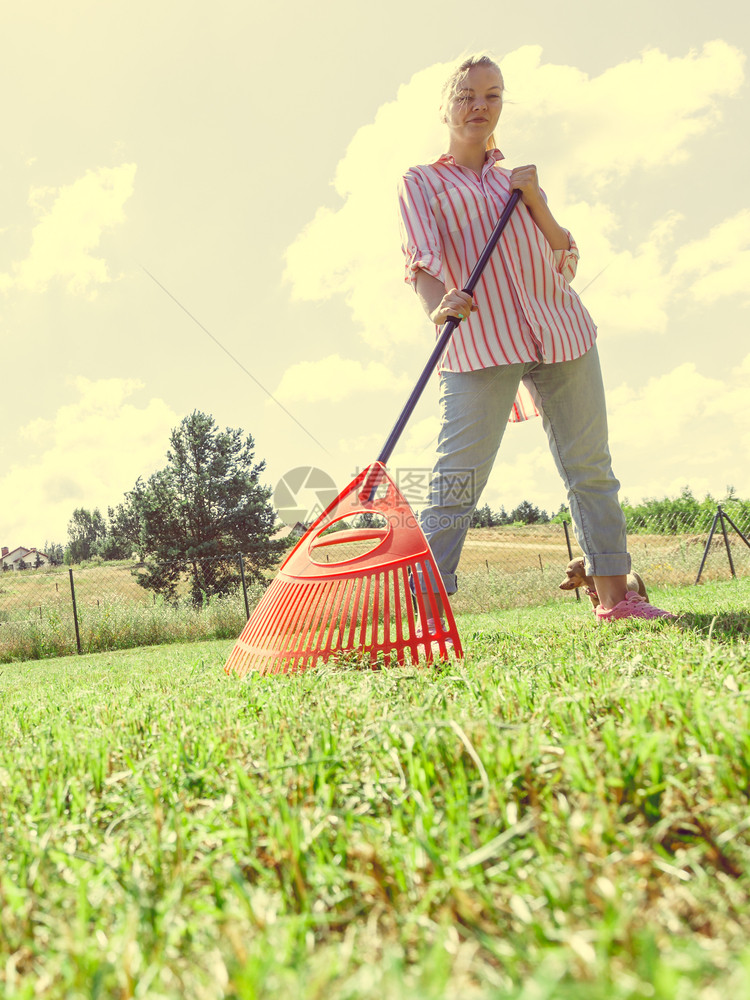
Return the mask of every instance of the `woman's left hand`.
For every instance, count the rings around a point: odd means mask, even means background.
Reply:
[[[544,200],[539,185],[536,165],[526,165],[512,169],[510,177],[511,190],[520,190],[523,203],[530,208]]]

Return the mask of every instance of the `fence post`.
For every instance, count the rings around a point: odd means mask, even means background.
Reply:
[[[243,558],[241,553],[238,553],[238,560],[240,569],[243,593],[247,619],[249,619],[250,615],[247,590]]]
[[[736,578],[736,573],[732,558],[730,546],[725,521],[725,516],[720,504],[719,503],[718,509],[721,526],[728,558],[731,574],[733,578]]]
[[[719,517],[720,509],[717,508],[704,550],[697,576],[695,582],[696,586],[699,582],[709,551],[711,543]]]
[[[739,536],[742,541],[750,548],[750,542],[748,539],[732,520],[728,513],[722,510],[722,519],[728,522],[735,531]]]
[[[82,654],[77,610],[72,567],[69,571],[71,595],[75,628],[76,640],[78,654]]]
[[[567,549],[569,557],[569,561],[572,561],[572,557],[573,558],[568,526],[567,521],[563,520],[563,524],[566,541]],[[581,600],[579,588],[575,588],[576,601],[580,601]]]

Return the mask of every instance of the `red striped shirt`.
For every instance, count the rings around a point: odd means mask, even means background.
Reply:
[[[523,203],[518,204],[475,290],[474,299],[478,309],[459,325],[439,365],[439,370],[463,372],[494,366],[542,360],[551,363],[578,358],[594,344],[597,328],[570,283],[576,272],[579,250],[569,233],[570,249],[553,251]],[[445,283],[446,288],[463,288],[511,193],[509,170],[498,165],[503,156],[498,149],[488,152],[481,177],[446,154],[432,164],[413,167],[403,177],[399,187],[402,245],[406,260],[406,282],[416,286],[416,274],[421,268]],[[510,420],[516,422],[538,414],[527,390],[521,386]]]

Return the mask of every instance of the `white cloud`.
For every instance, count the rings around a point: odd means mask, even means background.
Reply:
[[[684,245],[677,253],[673,273],[677,276],[692,276],[690,291],[695,300],[709,304],[722,297],[739,294],[750,300],[750,210],[744,209],[711,229],[707,236]]]
[[[608,393],[610,439],[616,471],[623,484],[623,494],[631,498],[668,495],[674,484],[689,484],[697,492],[707,489],[717,495],[730,483],[735,485],[743,496],[750,493],[750,468],[744,458],[750,450],[750,412],[747,406],[746,370],[750,370],[749,356],[724,381],[701,374],[694,363],[686,363],[659,377],[652,378],[639,390],[624,384]]]
[[[417,73],[407,85],[400,87],[396,100],[386,103],[378,110],[374,122],[358,129],[337,169],[334,186],[344,203],[337,211],[322,207],[287,251],[285,278],[291,283],[293,298],[322,301],[336,295],[344,296],[367,344],[386,353],[395,342],[429,342],[433,332],[416,299],[404,286],[396,203],[396,185],[399,177],[413,163],[441,153],[443,131],[438,114],[440,87],[452,64],[438,64]]]
[[[593,78],[577,68],[544,63],[539,46],[524,46],[501,60],[509,98],[500,121],[499,142],[506,153],[535,159],[544,165],[540,175],[557,213],[585,249],[576,287],[582,288],[607,263],[606,281],[595,283],[587,297],[597,321],[625,332],[665,330],[673,284],[669,279],[673,213],[654,221],[649,238],[633,251],[610,192],[626,176],[642,169],[660,169],[688,158],[689,142],[714,127],[721,117],[721,103],[736,94],[743,80],[743,53],[720,39],[678,58],[652,49]],[[323,206],[288,249],[286,275],[295,297],[314,301],[343,296],[368,346],[389,355],[398,344],[429,343],[430,327],[412,293],[404,287],[397,228],[395,186],[405,168],[441,153],[446,138],[437,113],[441,86],[453,64],[437,64],[417,73],[392,101],[380,107],[373,122],[359,129],[338,166],[334,186],[343,203],[337,211]]]
[[[28,202],[38,220],[32,231],[29,254],[25,259],[12,265],[12,273],[0,274],[0,290],[7,291],[13,288],[24,291],[44,292],[52,280],[62,280],[71,294],[93,297],[96,293],[96,286],[111,281],[106,261],[93,253],[98,247],[104,231],[124,221],[124,205],[134,190],[135,164],[124,164],[120,167],[91,170],[71,184],[56,188],[31,188]]]
[[[676,212],[670,212],[654,223],[648,238],[634,250],[617,250],[609,237],[616,229],[616,219],[601,206],[590,209],[584,204],[577,205],[567,213],[571,230],[576,234],[580,231],[587,233],[586,242],[588,255],[592,261],[604,262],[604,273],[597,275],[583,269],[575,284],[599,327],[606,330],[608,335],[646,331],[653,333],[665,333],[669,322],[669,307],[674,295],[676,279],[669,271],[674,226],[682,219]]]
[[[660,168],[683,161],[688,156],[687,142],[711,129],[721,117],[719,101],[736,94],[743,81],[744,54],[720,39],[706,43],[700,53],[691,50],[685,57],[670,57],[656,49],[645,50],[640,57],[618,64],[593,78],[576,68],[543,63],[541,46],[525,46],[507,55],[502,63],[511,102],[501,123],[504,140],[510,147],[522,143],[545,152],[545,172],[554,172],[559,183],[577,182],[598,188],[637,169]]]
[[[356,360],[343,358],[336,353],[315,361],[292,364],[285,372],[274,394],[277,399],[285,403],[296,402],[315,402],[328,401],[337,403],[349,397],[363,393],[403,390],[409,383],[405,376],[395,376],[390,369],[380,362],[370,362],[365,365]]]
[[[651,379],[637,391],[624,384],[608,394],[609,410],[610,441],[614,446],[640,440],[658,443],[660,447],[674,444],[686,427],[704,412],[713,399],[719,398],[726,386],[720,381],[703,376],[698,372],[694,363],[684,363],[665,375]]]
[[[165,464],[169,433],[180,419],[162,399],[152,399],[143,407],[127,401],[144,386],[138,381],[122,379],[89,380],[79,377],[74,383],[79,397],[73,402],[61,406],[52,419],[35,420],[20,431],[26,445],[26,457],[22,463],[0,469],[0,510],[2,514],[3,543],[13,547],[20,544],[40,547],[45,540],[66,542],[68,521],[76,507],[99,508],[105,513],[108,506],[115,506],[140,476],[147,475]]]

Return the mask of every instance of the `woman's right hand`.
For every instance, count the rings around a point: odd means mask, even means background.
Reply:
[[[477,309],[472,297],[468,292],[453,288],[446,292],[439,304],[430,314],[430,319],[436,326],[443,326],[450,318],[461,320],[467,317],[469,313]]]

